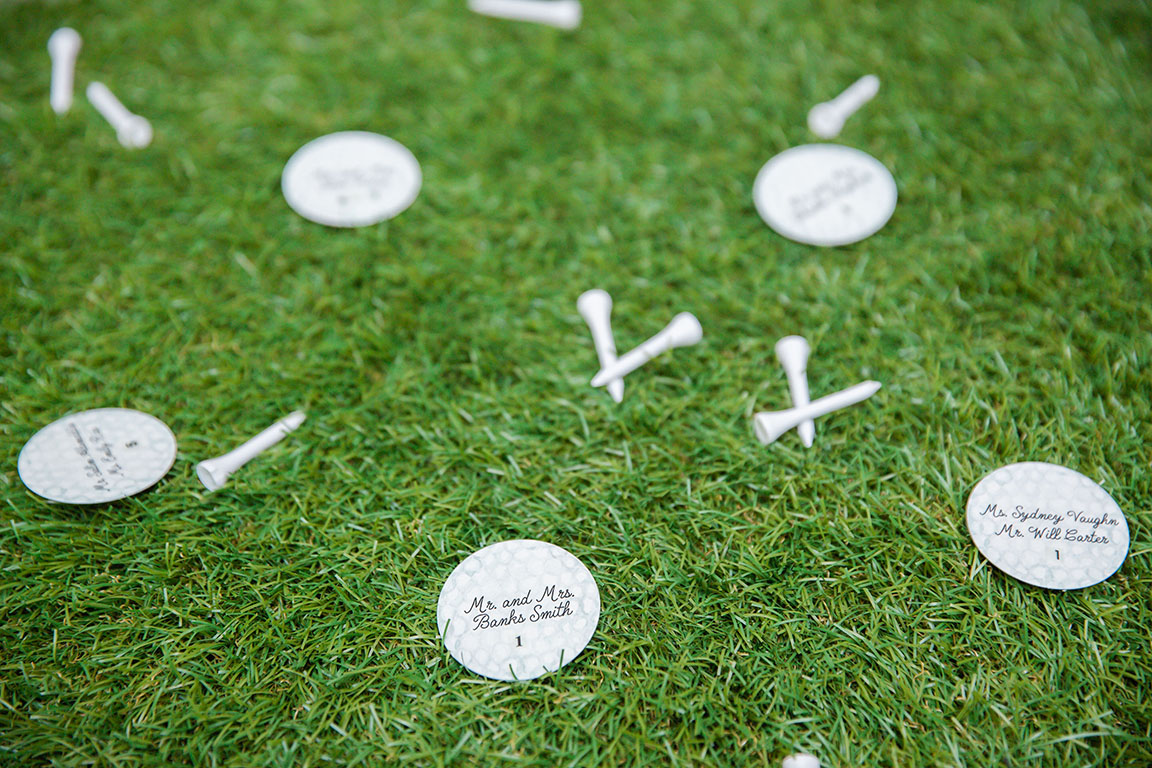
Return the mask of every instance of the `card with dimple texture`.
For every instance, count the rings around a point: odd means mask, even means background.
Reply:
[[[753,187],[753,199],[758,211],[767,224],[780,234],[797,242],[828,247],[846,245],[865,239],[880,230],[894,213],[897,197],[896,183],[888,169],[871,155],[850,147],[834,144],[810,144],[790,148],[772,158],[760,170]]]
[[[981,479],[971,492],[966,509],[969,532],[979,551],[1001,570],[1025,583],[1056,590],[1078,589],[1094,585],[1112,576],[1125,560],[1129,546],[1129,531],[1124,513],[1108,493],[1091,479],[1069,468],[1043,462],[1024,462],[1001,467]]]
[[[346,228],[372,225],[397,216],[415,201],[422,184],[421,168],[413,154],[399,142],[379,134],[360,131],[345,131],[322,136],[304,145],[289,159],[282,173],[282,191],[290,207],[306,219],[329,226]]]
[[[553,671],[573,661],[589,642],[597,628],[601,606],[598,588],[589,570],[579,559],[559,546],[536,540],[512,540],[487,546],[466,558],[452,571],[440,593],[437,610],[437,626],[447,650],[460,663],[476,674],[499,680],[529,680]]]
[[[175,435],[161,420],[136,410],[117,408],[101,408],[70,414],[44,427],[24,445],[17,462],[19,477],[31,491],[48,500],[70,504],[100,504],[122,499],[147,489],[156,484],[173,465],[177,450]]]

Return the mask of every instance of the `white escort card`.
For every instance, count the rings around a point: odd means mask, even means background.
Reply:
[[[371,225],[397,216],[414,202],[423,183],[420,164],[408,149],[391,138],[371,132],[347,131],[325,135],[304,145],[287,161],[282,176],[282,191],[290,207],[306,219],[332,227],[358,227]]]
[[[889,220],[895,209],[897,198],[896,184],[889,170],[871,155],[850,147],[836,144],[810,144],[791,148],[775,156],[762,167],[754,183],[753,200],[760,215],[769,226],[783,236],[798,242],[821,246],[839,246],[858,242],[879,231]]]
[[[597,628],[601,606],[598,588],[589,570],[580,560],[562,548],[538,540],[513,540],[490,545],[470,555],[454,569],[441,590],[437,610],[437,627],[451,656],[474,673],[497,680],[529,680],[553,671],[573,661],[587,645]]]
[[[1028,584],[1058,590],[1078,589],[1094,585],[1112,576],[1124,562],[1129,548],[1129,530],[1124,513],[1108,493],[1091,479],[1071,469],[1049,463],[1027,462],[1003,466],[979,480],[967,502],[967,523],[971,537],[982,554],[1001,570]]]
[[[29,439],[19,455],[17,466],[20,478],[31,491],[49,500],[69,504],[95,504],[111,502],[136,494],[156,484],[174,464],[177,448],[175,434],[156,417],[135,410],[118,408],[102,408],[71,414],[49,424]]]

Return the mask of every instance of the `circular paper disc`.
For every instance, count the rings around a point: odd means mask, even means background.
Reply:
[[[769,160],[758,173],[753,188],[753,199],[758,212],[768,225],[785,237],[803,243],[822,246],[838,246],[858,242],[880,230],[894,213],[897,197],[896,183],[888,169],[871,155],[850,147],[834,144],[809,144],[788,149]]]
[[[52,501],[73,504],[94,504],[110,502],[136,494],[156,484],[173,465],[176,455],[176,438],[167,425],[150,415],[132,409],[104,408],[80,412],[62,418],[41,429],[25,445],[18,458],[18,472],[25,485],[36,494]]]
[[[394,217],[409,207],[416,198],[422,183],[421,169],[414,155],[401,144],[383,135],[358,130],[325,135],[306,144],[295,152],[285,166],[282,176],[282,191],[289,205],[304,218],[332,227],[356,227],[370,225]]]
[[[580,560],[562,548],[538,540],[513,540],[490,545],[470,555],[453,570],[440,593],[437,610],[437,625],[446,647],[454,658],[474,673],[498,680],[527,680],[549,673],[574,660],[591,639],[599,622],[600,596],[592,575]]]
[[[1091,479],[1071,469],[1047,463],[1027,462],[1008,465],[992,472],[977,483],[967,502],[967,523],[971,537],[983,555],[1004,572],[1028,584],[1058,590],[1079,589],[1099,583],[1117,571],[1125,559],[1129,545],[1129,531],[1124,513],[1107,492]]]

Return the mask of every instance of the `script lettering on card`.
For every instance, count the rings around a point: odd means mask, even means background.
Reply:
[[[505,597],[494,602],[481,595],[472,597],[469,606],[463,613],[471,616],[472,630],[477,631],[517,625],[527,622],[532,623],[563,618],[574,614],[572,601],[576,596],[572,590],[561,585],[550,584],[527,590],[524,594]],[[523,645],[518,635],[517,646]]]
[[[848,196],[871,180],[872,176],[868,171],[850,167],[841,167],[832,171],[829,177],[804,193],[790,198],[794,216],[797,221],[802,221],[824,210],[836,202]]]

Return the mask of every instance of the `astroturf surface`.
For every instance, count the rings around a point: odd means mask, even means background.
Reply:
[[[826,766],[1147,766],[1152,764],[1152,482],[1148,441],[1152,416],[1152,10],[1147,2],[825,2],[589,0],[575,33],[478,17],[458,2],[0,2],[0,237],[2,320],[0,575],[0,765],[525,765],[774,765],[796,749],[816,753]],[[605,605],[597,634],[575,663],[527,685],[480,680],[448,656],[436,635],[435,600],[453,566],[484,544],[533,537],[564,546],[592,568]],[[980,557],[965,529],[963,505],[976,480],[1000,465],[1029,459],[1064,464],[1102,483],[1126,512],[1133,542],[1125,565],[1106,583],[1066,594],[1025,586]],[[784,241],[759,220],[749,194],[757,169],[780,150],[811,141],[805,113],[867,71],[882,78],[879,97],[849,121],[840,141],[873,154],[894,172],[901,202],[883,231],[856,246],[824,250]],[[95,508],[52,505],[26,491],[15,472],[18,450],[38,428],[73,410],[134,407],[164,419],[180,439],[177,464],[153,491]],[[421,161],[425,185],[413,207],[389,223],[345,232],[313,224],[290,212],[278,189],[283,162],[305,141],[344,128],[378,131],[405,143]],[[614,295],[617,345],[625,351],[685,309],[702,319],[704,343],[660,358],[629,377],[622,406],[586,385],[598,364],[575,297],[597,285]],[[885,385],[873,400],[819,421],[812,450],[791,433],[767,448],[752,439],[751,413],[790,405],[773,342],[791,332],[811,339],[810,383],[816,397],[872,377]],[[192,469],[298,407],[310,414],[302,428],[209,495]],[[81,91],[98,78],[153,123],[157,139],[143,152],[124,151]],[[74,110],[60,119],[49,110],[47,36],[65,23],[83,34]]]

